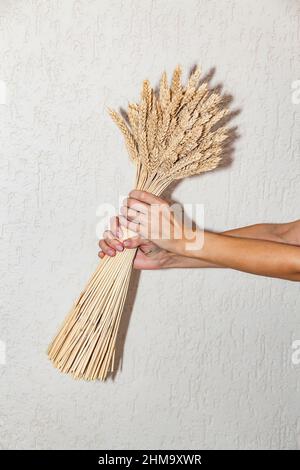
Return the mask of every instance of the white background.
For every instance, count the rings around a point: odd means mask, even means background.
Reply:
[[[206,73],[215,68],[212,84],[222,84],[225,92],[233,95],[233,109],[241,110],[234,120],[240,136],[235,145],[232,164],[215,172],[181,182],[172,196],[179,201],[205,203],[206,226],[217,231],[258,222],[283,222],[299,218],[300,178],[299,120],[300,106],[292,103],[292,82],[299,79],[300,7],[298,0],[201,1],[197,0],[90,1],[68,0],[0,0],[1,59],[0,78],[7,84],[7,105],[1,105],[1,319],[0,340],[6,343],[6,365],[0,365],[1,394],[0,439],[2,448],[173,449],[208,448],[295,449],[300,438],[300,365],[292,365],[292,342],[300,337],[299,315],[300,311],[299,284],[222,270],[176,270],[142,273],[126,338],[122,371],[117,374],[114,382],[100,383],[77,382],[55,370],[47,359],[46,348],[76,297],[97,265],[96,210],[101,202],[115,203],[133,187],[134,169],[128,160],[120,133],[107,114],[106,107],[126,107],[127,103],[138,99],[141,82],[147,77],[156,85],[164,68],[170,74],[178,62],[184,67],[185,75],[198,62]],[[131,304],[135,288],[133,284],[130,295]]]

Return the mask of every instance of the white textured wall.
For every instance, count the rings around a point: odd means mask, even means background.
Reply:
[[[123,368],[113,383],[79,383],[57,372],[48,361],[45,350],[73,301],[98,263],[95,231],[97,206],[103,201],[114,202],[131,188],[134,172],[128,161],[121,137],[106,113],[105,106],[119,106],[137,98],[142,79],[147,77],[156,83],[164,67],[169,73],[179,61],[186,70],[199,61],[206,71],[215,66],[214,84],[222,82],[226,91],[234,95],[234,106],[242,111],[235,119],[240,135],[231,166],[207,175],[185,181],[176,190],[174,197],[182,201],[205,203],[207,225],[217,230],[263,221],[286,221],[299,218],[299,125],[300,105],[291,104],[292,82],[299,78],[300,7],[297,0],[249,0],[245,1],[157,0],[152,1],[90,0],[1,0],[0,5],[1,55],[0,78],[7,83],[7,104],[1,106],[1,321],[0,340],[6,344],[6,365],[0,365],[1,393],[0,439],[2,448],[211,448],[266,448],[295,449],[300,438],[299,367],[291,363],[292,341],[300,338],[299,314],[300,310],[299,284],[219,270],[203,271],[168,271],[142,273],[126,339]]]

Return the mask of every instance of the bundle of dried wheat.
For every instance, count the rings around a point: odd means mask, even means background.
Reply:
[[[200,78],[200,69],[196,68],[189,78],[186,88],[181,83],[181,69],[178,65],[173,74],[170,87],[165,71],[160,81],[159,93],[155,93],[146,79],[143,83],[140,104],[129,104],[127,113],[128,121],[115,111],[109,110],[111,116],[123,134],[129,155],[137,167],[135,188],[144,189],[158,196],[174,180],[212,170],[219,164],[227,133],[227,128],[217,125],[228,112],[221,95],[210,90],[207,82],[199,84]],[[71,374],[76,378],[91,380],[98,379],[105,380],[114,367],[115,344],[123,308],[127,293],[135,250],[126,250],[111,258],[105,257],[81,294],[48,350],[48,354],[54,365],[62,371]]]

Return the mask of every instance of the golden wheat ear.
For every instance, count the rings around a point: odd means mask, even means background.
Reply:
[[[117,125],[121,131],[125,140],[126,145],[128,153],[130,157],[134,162],[138,161],[138,151],[135,139],[134,138],[133,134],[129,129],[123,117],[117,112],[109,108],[108,107],[108,111],[110,115],[113,120]]]
[[[180,94],[182,91],[181,76],[182,78],[182,70],[180,65],[177,65],[177,66],[174,71],[173,74],[171,82],[171,90],[172,98],[178,94]]]

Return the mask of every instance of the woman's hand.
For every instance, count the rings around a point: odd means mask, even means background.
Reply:
[[[135,269],[152,270],[173,267],[175,260],[174,255],[159,247],[154,243],[149,240],[142,238],[138,233],[135,237],[122,241],[123,235],[122,229],[120,225],[119,217],[113,217],[110,226],[110,230],[104,231],[103,238],[98,242],[101,249],[97,255],[102,259],[105,255],[113,257],[115,256],[117,251],[121,252],[126,248],[132,249],[137,248],[137,253],[135,257],[133,266]]]
[[[175,216],[169,205],[164,200],[144,191],[133,190],[124,202],[119,219],[115,218],[113,229],[105,233],[105,239],[98,242],[102,250],[99,254],[101,258],[106,254],[113,257],[117,250],[123,251],[124,247],[139,249],[133,265],[138,269],[156,269],[166,267],[225,267],[253,274],[291,280],[300,282],[300,248],[295,238],[285,240],[286,235],[277,236],[269,226],[264,224],[241,228],[220,234],[204,231],[204,243],[198,244],[197,234],[201,230],[194,231],[184,226],[181,219]],[[132,238],[122,241],[121,225],[135,233]],[[192,250],[188,245],[193,236],[195,241]]]
[[[129,197],[124,200],[121,208],[120,223],[122,226],[139,235],[142,239],[150,240],[157,246],[169,252],[175,253],[179,255],[183,254],[188,257],[186,244],[191,242],[195,237],[195,231],[183,224],[183,215],[180,209],[180,214],[163,199],[145,191],[134,190],[129,193]]]

